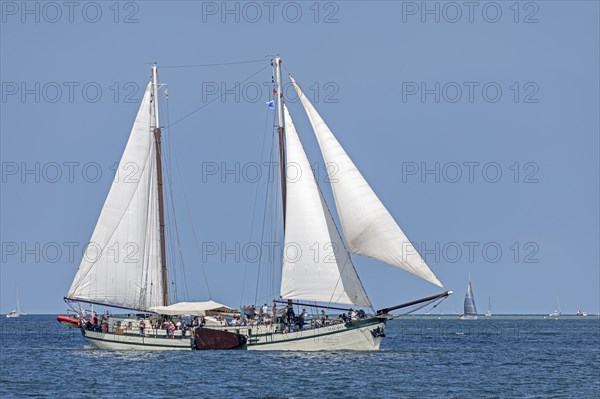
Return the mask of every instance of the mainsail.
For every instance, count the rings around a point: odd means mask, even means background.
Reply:
[[[316,182],[307,157],[286,106],[284,106],[286,125],[285,129],[287,178],[287,196],[285,246],[280,294],[282,298],[349,304],[370,307],[371,305],[354,267]]]
[[[311,103],[303,94],[297,83],[290,77],[305,109],[316,136],[326,165],[334,165],[336,168],[327,168],[330,175],[330,179],[337,210],[348,249],[353,253],[372,258],[400,268],[418,276],[423,279],[440,287],[444,286],[425,262],[400,228],[389,212],[381,202]]]
[[[471,282],[469,282],[464,302],[464,314],[468,316],[473,316],[477,315],[477,311],[475,303],[474,298]]]
[[[152,129],[153,111],[152,112],[153,86],[150,82],[147,87],[115,177],[88,246],[73,282],[67,294],[67,299],[83,301],[133,309],[147,310],[151,307],[162,305],[163,291],[162,287],[156,156],[156,147]]]

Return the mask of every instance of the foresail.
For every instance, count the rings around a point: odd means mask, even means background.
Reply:
[[[160,269],[160,255],[158,211],[158,195],[156,163],[156,149],[151,126],[151,117],[152,85],[148,84],[127,144],[114,179],[89,244],[68,294],[66,298],[128,308],[144,310],[154,306],[162,305],[162,285]]]
[[[425,280],[438,286],[443,287],[440,281],[424,261],[361,174],[328,127],[294,80],[290,77],[302,102],[315,133],[326,165],[335,167],[327,167],[338,213],[347,245],[350,252],[369,257],[405,270],[420,277]]]
[[[285,134],[286,143],[287,191],[287,206],[284,259],[283,263],[281,289],[280,293],[283,298],[331,303],[330,302],[370,307],[371,305],[343,243],[329,210],[320,192],[309,163],[287,108],[284,107],[286,125]]]
[[[474,298],[472,287],[470,281],[468,287],[464,302],[464,314],[467,315],[477,315],[477,311],[475,303]]]

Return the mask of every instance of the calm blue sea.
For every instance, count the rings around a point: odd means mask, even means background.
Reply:
[[[78,330],[70,330],[58,324],[53,315],[28,316],[17,319],[0,319],[0,397],[86,397],[90,398],[133,397],[188,398],[192,397],[241,398],[440,398],[600,398],[600,320],[596,318],[562,319],[482,319],[475,321],[418,317],[392,321],[388,324],[381,351],[373,353],[300,353],[229,351],[152,353],[112,352],[84,349],[86,344]]]

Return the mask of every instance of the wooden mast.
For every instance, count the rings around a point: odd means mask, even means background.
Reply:
[[[157,67],[156,62],[152,67],[153,97],[154,125],[154,135],[156,150],[156,159],[158,190],[158,199],[160,234],[160,247],[161,273],[163,296],[163,306],[168,306],[169,302],[168,279],[166,259],[165,221],[164,214],[163,184],[161,150],[161,134],[158,103],[159,102],[158,89],[158,80]]]
[[[281,178],[282,198],[283,218],[284,230],[285,232],[286,212],[286,168],[285,145],[285,132],[283,112],[283,93],[281,81],[281,59],[278,54],[273,61],[275,68],[275,75],[277,91],[278,130],[279,144],[279,152],[280,172]]]

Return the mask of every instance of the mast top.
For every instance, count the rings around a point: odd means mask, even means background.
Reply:
[[[159,112],[158,105],[158,89],[159,85],[158,80],[158,73],[157,71],[158,67],[155,61],[151,69],[152,71],[153,94],[154,101],[153,102],[154,114],[154,118],[155,128],[160,128]]]

